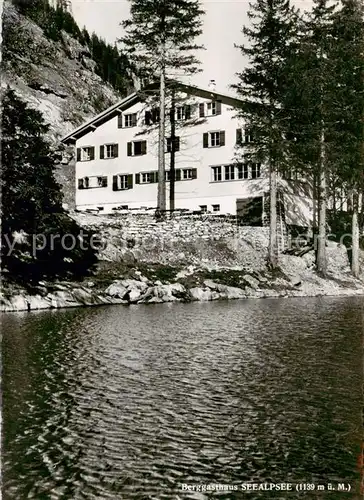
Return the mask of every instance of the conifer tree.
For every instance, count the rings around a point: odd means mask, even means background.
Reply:
[[[122,23],[125,33],[121,40],[140,78],[149,82],[157,77],[159,81],[159,136],[158,159],[158,189],[157,212],[162,215],[166,209],[165,178],[165,147],[166,79],[177,74],[191,74],[198,70],[198,61],[194,53],[200,46],[196,45],[195,40],[202,32],[202,21],[201,17],[203,13],[198,0],[130,0],[130,18]]]
[[[316,207],[317,218],[314,213],[314,229],[318,221],[318,234],[314,236],[317,243],[316,262],[317,270],[324,275],[327,267],[326,250],[327,216],[327,206],[329,195],[328,182],[335,177],[335,163],[337,155],[337,144],[334,133],[335,127],[334,103],[337,86],[333,56],[334,41],[333,36],[333,15],[336,5],[329,5],[328,0],[313,0],[313,9],[304,17],[298,47],[290,61],[290,74],[288,98],[286,104],[290,109],[290,131],[298,140],[294,147],[289,143],[290,153],[294,152],[291,158],[296,161],[302,174],[312,182],[314,207]]]
[[[95,251],[89,241],[80,246],[79,236],[89,239],[91,235],[88,231],[81,232],[81,227],[63,211],[61,190],[54,177],[54,158],[49,145],[44,137],[49,127],[45,124],[41,113],[31,108],[19,99],[12,90],[7,89],[2,98],[2,143],[1,158],[2,162],[1,193],[2,234],[1,245],[2,269],[7,269],[11,277],[29,283],[35,283],[44,277],[83,276],[96,261]],[[66,245],[62,244],[62,237],[67,234],[68,241]],[[69,244],[70,238],[76,243],[73,249]],[[43,235],[39,241],[35,239],[35,235]]]
[[[239,113],[245,124],[253,130],[254,140],[248,147],[244,145],[241,151],[244,159],[255,159],[255,161],[262,161],[268,166],[270,182],[270,239],[268,257],[269,264],[273,268],[278,266],[277,217],[277,173],[284,168],[286,145],[285,136],[286,124],[284,107],[287,73],[287,60],[291,51],[296,35],[297,19],[295,10],[291,7],[288,0],[257,0],[250,8],[248,15],[251,22],[251,27],[244,27],[242,31],[247,40],[248,44],[238,46],[244,56],[248,58],[248,65],[242,72],[238,73],[239,83],[233,86],[244,100],[243,110]]]
[[[364,35],[363,8],[359,0],[342,0],[342,7],[334,16],[333,31],[334,35],[333,56],[335,68],[336,90],[333,111],[333,117],[335,125],[335,139],[338,151],[337,158],[337,174],[343,187],[351,199],[352,213],[352,255],[351,264],[353,276],[359,277],[359,223],[358,219],[359,205],[359,193],[363,191],[364,183],[364,50]]]

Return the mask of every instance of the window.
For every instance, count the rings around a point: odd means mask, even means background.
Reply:
[[[212,181],[214,182],[218,182],[222,180],[222,167],[220,166],[213,166],[215,167],[211,167],[212,171]]]
[[[260,176],[260,167],[261,167],[260,163],[252,163],[251,166],[251,178],[254,179],[259,178]]]
[[[159,108],[153,108],[153,109],[146,111],[145,112],[145,116],[144,121],[146,126],[154,124],[159,122],[160,118],[160,113]]]
[[[100,159],[106,159],[117,158],[118,156],[118,144],[108,144],[100,146]]]
[[[78,179],[78,189],[83,189],[100,188],[107,187],[108,183],[107,180],[107,176],[94,176],[90,177],[86,177]]]
[[[137,113],[134,113],[130,114],[125,114],[124,117],[124,126],[127,127],[135,127],[137,124]]]
[[[180,106],[176,107],[176,111],[175,118],[180,121],[183,120],[187,120],[191,118],[191,107],[190,105],[186,105],[184,106]]]
[[[165,171],[165,179],[167,182],[170,181],[170,171]]]
[[[133,188],[133,176],[129,174],[119,174],[113,176],[113,190],[115,191],[131,189]]]
[[[249,177],[249,173],[248,164],[244,163],[237,166],[237,178],[240,179],[248,179]]]
[[[213,204],[212,207],[212,211],[215,212],[219,212],[220,210],[220,204]]]
[[[216,147],[220,146],[220,133],[218,132],[212,132],[211,134],[210,132],[209,139],[210,147]]]
[[[207,205],[200,205],[200,209],[202,213],[206,213],[207,211]]]
[[[234,180],[235,178],[235,166],[233,165],[228,165],[226,166],[225,167],[225,180]]]
[[[147,183],[151,183],[151,173],[142,173],[140,179],[140,183],[144,184]]]
[[[216,102],[214,101],[212,102],[207,103],[207,113],[205,113],[209,116],[216,115]]]
[[[199,113],[200,117],[220,115],[221,113],[221,101],[209,101],[211,102],[204,103],[200,103],[199,108]]]
[[[106,145],[105,148],[105,158],[113,158],[114,156],[114,146],[112,145]]]
[[[193,178],[192,169],[183,169],[182,172],[182,179],[184,180],[191,179]]]
[[[118,128],[129,127],[135,127],[137,124],[137,113],[131,113],[127,114],[119,114],[118,119]]]
[[[236,129],[236,143],[239,144],[246,144],[253,143],[254,141],[254,136],[252,127],[245,127],[241,128]]]
[[[230,181],[247,179],[251,178],[255,179],[260,177],[261,173],[261,163],[242,163],[237,165],[227,165],[213,166],[211,167],[212,177],[212,182]]]
[[[215,147],[220,147],[225,145],[225,131],[220,131],[216,132],[212,132],[204,133],[203,136],[203,146],[204,148]]]
[[[144,140],[142,141],[127,142],[127,155],[130,156],[136,156],[145,155],[147,151],[147,141]]]
[[[158,171],[154,171],[150,172],[143,172],[136,174],[135,179],[135,183],[138,184],[142,184],[157,183],[158,181]]]
[[[180,138],[176,136],[174,139],[174,151],[176,152],[180,150]],[[167,138],[167,152],[170,153],[172,148],[172,138],[168,137],[170,138]]]
[[[88,147],[77,148],[77,161],[90,161],[94,159],[95,157],[95,148],[90,146],[86,146]]]
[[[107,177],[103,176],[99,176],[101,177],[97,177],[98,188],[99,187],[107,187]]]
[[[242,129],[242,140],[244,144],[251,143],[254,141],[253,132],[251,127],[246,127]]]

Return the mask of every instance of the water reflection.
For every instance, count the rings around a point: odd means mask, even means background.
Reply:
[[[356,462],[361,435],[362,329],[362,303],[360,299],[273,300],[99,308],[25,314],[9,314],[2,317],[3,342],[4,476],[4,499],[108,499],[241,498],[287,498],[287,494],[270,492],[188,493],[181,491],[181,483],[202,484],[211,483],[238,484],[244,481],[307,482],[319,484],[338,481],[358,485]],[[289,498],[334,498],[343,493],[291,493]],[[357,498],[357,491],[345,498]]]

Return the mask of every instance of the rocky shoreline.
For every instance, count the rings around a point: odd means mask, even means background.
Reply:
[[[362,282],[352,279],[348,276],[349,281],[344,282],[332,277],[328,279],[323,279],[313,273],[311,277],[306,276],[303,280],[299,277],[289,277],[284,275],[274,276],[267,276],[262,273],[247,274],[240,270],[214,270],[208,274],[219,275],[218,281],[209,278],[200,280],[200,284],[196,287],[196,279],[191,279],[202,270],[188,268],[177,273],[177,281],[163,283],[159,280],[153,281],[142,275],[140,271],[134,269],[133,278],[114,279],[106,287],[92,281],[81,284],[68,282],[52,283],[42,282],[30,292],[23,290],[14,290],[10,295],[2,294],[0,298],[0,311],[5,312],[27,311],[119,304],[129,305],[136,304],[150,304],[180,302],[270,298],[288,297],[345,296],[364,295],[364,287]],[[231,281],[231,274],[240,277],[241,286],[231,286],[220,281]],[[221,279],[221,275],[225,276],[225,280]]]
[[[364,273],[357,280],[351,274],[347,248],[332,241],[327,242],[327,274],[324,278],[315,272],[315,251],[306,247],[298,256],[286,251],[279,254],[279,268],[273,271],[267,268],[266,252],[269,242],[269,227],[239,227],[228,221],[186,217],[175,218],[157,225],[150,216],[103,217],[77,214],[79,225],[95,230],[107,244],[98,252],[99,262],[93,274],[81,281],[43,281],[34,286],[19,286],[4,277],[0,294],[0,311],[7,312],[118,304],[124,305],[262,298],[364,295]],[[364,269],[364,252],[361,251],[361,268]]]

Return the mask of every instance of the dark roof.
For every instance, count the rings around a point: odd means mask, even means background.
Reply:
[[[147,92],[155,91],[159,88],[157,84],[151,84],[141,91],[133,93],[94,117],[61,139],[61,143],[69,144],[74,143],[77,139],[121,113],[138,102],[143,100],[143,95]],[[188,94],[197,96],[202,98],[218,100],[225,104],[235,108],[241,108],[243,103],[240,99],[215,92],[210,89],[206,89],[170,80],[169,79],[168,85],[173,87]]]

